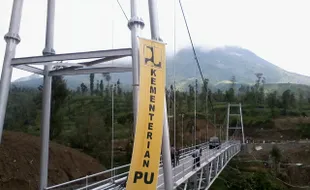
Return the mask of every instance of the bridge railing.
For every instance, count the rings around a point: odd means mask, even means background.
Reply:
[[[119,180],[114,182],[115,183],[110,183],[108,186],[107,184],[99,186],[98,188],[97,188],[91,190],[97,190],[110,189],[118,187],[122,190],[126,182],[126,178],[123,178]],[[180,163],[184,164],[183,168],[185,164],[187,164],[192,166],[193,160],[194,159],[191,159],[188,161],[184,163],[183,160],[190,158],[191,158],[193,151],[196,149],[195,146],[191,147],[190,147],[189,151],[186,151],[181,157],[179,161]],[[208,143],[202,143],[204,144],[196,145],[201,147],[203,151],[208,150]],[[157,186],[158,188],[163,187],[163,181],[162,183],[158,182]],[[159,173],[158,178],[162,177],[164,175],[163,173],[159,171],[160,175]],[[176,168],[173,168],[173,172],[175,175],[175,172]],[[178,181],[177,180],[174,176],[174,182]],[[162,167],[158,169],[160,170],[164,169]],[[240,145],[240,141],[235,143],[239,143]],[[201,160],[202,163],[205,160]],[[229,144],[235,144],[233,143],[229,142],[231,143]],[[192,168],[191,167],[187,167],[190,168]],[[179,165],[178,167],[180,167]],[[185,170],[184,172],[186,172]],[[90,187],[89,185],[88,187]]]
[[[192,171],[193,171],[194,159],[193,157],[188,157],[191,159],[189,159],[185,162],[173,168],[173,179],[174,183],[179,179],[186,176],[188,174]],[[207,162],[210,157],[212,158],[212,156],[217,154],[220,151],[230,146],[231,146],[232,143],[230,142],[226,142],[222,144],[221,143],[221,148],[216,150],[212,152],[210,151],[206,151],[204,155],[200,157],[200,163]],[[158,183],[157,187],[163,187],[164,183],[163,182],[159,184]],[[203,147],[202,150],[208,149],[208,147]],[[160,177],[165,174],[160,174],[159,177]]]
[[[130,164],[126,164],[118,167],[113,168],[97,173],[90,175],[85,176],[80,178],[63,183],[45,188],[45,190],[82,190],[92,188],[92,189],[100,186],[102,188],[103,184],[107,186],[108,189],[109,185],[118,184],[123,182],[126,180],[129,170]],[[189,147],[179,150],[180,155],[179,156],[180,161],[192,153],[193,150],[195,150],[196,146],[200,146],[203,149],[207,148],[209,142],[205,142],[194,146]],[[160,166],[159,170],[163,169],[162,168],[162,156],[161,154],[160,161]]]
[[[129,169],[130,164],[120,166],[97,173],[90,175],[85,176],[80,178],[63,183],[45,188],[45,190],[80,190],[85,189],[91,185],[94,188],[100,185],[105,182],[112,182],[116,179],[126,175],[129,172],[119,172],[122,171],[128,171]],[[112,174],[114,174],[114,175],[111,179]],[[100,183],[97,182],[99,181]]]

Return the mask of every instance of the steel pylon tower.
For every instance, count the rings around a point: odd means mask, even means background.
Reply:
[[[242,137],[241,141],[243,145],[245,143],[244,134],[243,118],[242,111],[242,107],[241,103],[237,104],[232,104],[228,103],[227,110],[227,114],[226,131],[226,141],[229,141],[229,130],[241,130]],[[239,117],[241,126],[239,128],[238,126],[234,127],[230,126],[230,116]],[[231,108],[234,107],[239,107],[239,113],[231,113]]]
[[[128,26],[131,31],[131,48],[114,49],[56,54],[54,49],[54,34],[55,0],[48,0],[47,10],[46,29],[45,46],[43,52],[43,56],[38,56],[15,58],[16,45],[20,42],[19,31],[22,13],[23,0],[14,0],[13,5],[9,30],[5,36],[6,48],[3,64],[0,87],[0,143],[1,141],[4,121],[8,98],[13,67],[44,76],[43,89],[43,99],[41,131],[41,150],[40,173],[40,190],[46,189],[48,180],[48,165],[50,120],[51,98],[52,76],[69,75],[77,75],[95,73],[111,73],[132,72],[133,80],[133,101],[134,127],[136,122],[139,86],[139,43],[138,38],[140,30],[144,28],[144,21],[138,15],[138,4],[137,0],[131,0],[131,18],[128,23]],[[172,173],[170,151],[169,132],[168,127],[166,101],[165,99],[165,117],[163,135],[163,155],[165,182],[165,189],[173,189]],[[155,40],[160,40],[159,33],[159,27],[157,11],[155,4],[155,0],[149,0],[149,11],[152,39]],[[106,62],[122,58],[132,56],[132,64],[122,64],[116,63],[110,64],[104,62]],[[61,65],[66,67],[64,69],[53,70],[54,65]],[[30,65],[44,65],[43,70]],[[81,62],[69,63],[74,60],[78,60]],[[97,59],[92,61],[86,59]],[[66,63],[61,63],[64,61],[70,61]]]

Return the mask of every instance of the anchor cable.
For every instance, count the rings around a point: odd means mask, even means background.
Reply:
[[[179,0],[179,2],[181,9],[184,20],[187,30],[190,40],[194,56],[194,58],[197,64],[201,78],[203,83],[205,83],[205,77],[203,75],[201,67],[199,61],[193,42],[189,28],[185,15],[181,1],[182,0]],[[209,94],[207,95],[211,106],[212,111],[214,111],[213,106],[210,95]],[[206,85],[204,85],[205,91],[208,92]]]
[[[122,6],[119,1],[120,0],[117,0],[117,2],[119,6],[127,20],[128,22],[129,20]]]

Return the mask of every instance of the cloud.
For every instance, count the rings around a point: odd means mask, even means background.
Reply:
[[[306,68],[310,60],[308,56],[308,44],[310,44],[310,28],[307,24],[310,13],[307,9],[308,1],[304,0],[295,1],[277,0],[262,0],[258,1],[238,0],[231,1],[219,0],[215,1],[209,0],[201,0],[189,1],[183,0],[183,5],[195,46],[200,47],[205,51],[227,45],[236,45],[250,50],[267,60],[289,71],[310,75],[310,70]],[[106,49],[121,47],[130,47],[130,31],[127,26],[127,21],[115,0],[67,0],[56,2],[55,41],[55,49],[57,53]],[[24,4],[23,15],[20,34],[22,40],[17,48],[16,57],[41,55],[44,45],[46,10],[46,1],[38,0],[26,0]],[[173,10],[174,0],[163,0],[158,2],[158,8],[161,36],[167,44],[167,52],[173,52],[174,48],[178,51],[182,48],[191,46],[179,5],[176,2],[176,37],[174,38]],[[0,36],[7,34],[12,4],[12,0],[1,0],[0,13]],[[144,37],[150,38],[150,28],[147,1],[139,0],[139,13],[145,22],[145,27],[140,34]],[[126,14],[130,17],[130,1],[120,0]],[[0,40],[0,61],[4,60],[5,42]],[[13,79],[24,76],[26,72],[14,70]]]

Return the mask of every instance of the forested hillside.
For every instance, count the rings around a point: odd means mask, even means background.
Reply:
[[[132,146],[133,123],[132,102],[132,92],[123,89],[122,81],[116,79],[116,83],[111,83],[111,76],[107,74],[101,75],[90,74],[87,83],[82,83],[73,90],[68,89],[66,82],[62,77],[53,77],[51,126],[50,139],[55,142],[80,150],[98,160],[106,167],[110,166],[111,147],[112,103],[112,94],[113,92],[115,134],[114,138],[115,166],[130,162]],[[258,76],[255,85],[250,86],[242,85],[238,87],[233,79],[228,90],[213,90],[209,88],[209,95],[211,103],[209,101],[208,131],[206,127],[206,93],[202,85],[199,85],[197,80],[192,83],[184,91],[176,90],[176,121],[177,147],[182,147],[182,128],[184,132],[183,146],[188,146],[193,143],[194,125],[197,124],[197,143],[201,142],[216,134],[220,136],[224,125],[227,102],[239,102],[243,103],[244,122],[246,138],[259,139],[277,138],[281,139],[310,138],[310,125],[306,122],[295,122],[285,128],[277,126],[277,118],[306,116],[310,113],[309,94],[299,93],[286,89],[282,92],[272,91],[266,93],[263,77]],[[24,132],[36,136],[40,135],[40,124],[42,101],[42,85],[35,88],[22,88],[12,85],[5,122],[5,130]],[[173,116],[173,86],[168,86],[166,92],[169,116]],[[169,118],[170,133],[173,134],[173,118]],[[195,118],[194,114],[196,109],[197,113]],[[95,78],[101,79],[95,82]],[[208,85],[206,81],[203,85]]]
[[[122,145],[129,144],[129,138],[133,134],[132,127],[132,95],[131,91],[124,91],[122,87],[122,83],[119,79],[114,85],[110,83],[111,78],[110,75],[102,75],[96,76],[102,79],[98,82],[94,81],[94,74],[89,75],[89,84],[81,83],[74,91],[67,88],[65,80],[61,77],[53,77],[52,113],[51,122],[51,139],[55,141],[81,150],[103,161],[108,161],[106,152],[96,150],[102,150],[111,151],[103,148],[110,144],[111,139],[111,135],[106,135],[111,133],[112,110],[111,106],[112,100],[112,88],[114,93],[115,131],[115,136]],[[226,91],[219,90],[215,91],[209,90],[212,104],[209,104],[209,113],[218,115],[215,122],[218,124],[223,122],[226,106],[224,102],[241,102],[244,104],[245,124],[249,124],[254,126],[257,122],[267,122],[273,120],[271,118],[288,115],[307,115],[309,111],[308,108],[309,99],[308,94],[294,93],[288,89],[280,93],[276,91],[264,93],[264,85],[261,77],[254,86],[247,86],[241,85],[238,89],[233,81],[230,88]],[[41,102],[42,85],[35,89],[19,88],[13,86],[11,90],[7,114],[5,122],[5,129],[12,130],[21,131],[35,135],[39,135],[40,130]],[[195,94],[197,94],[197,118],[205,121],[206,103],[206,93],[200,85],[191,84],[186,91],[176,91],[177,134],[180,136],[181,114],[185,114],[185,132],[191,133],[191,125],[194,125]],[[171,85],[166,91],[168,102],[168,109],[169,115],[173,115],[173,93],[174,89]],[[211,127],[214,122],[213,119],[209,121]],[[205,124],[202,124],[199,128],[203,129]],[[258,110],[259,114],[255,114]]]

